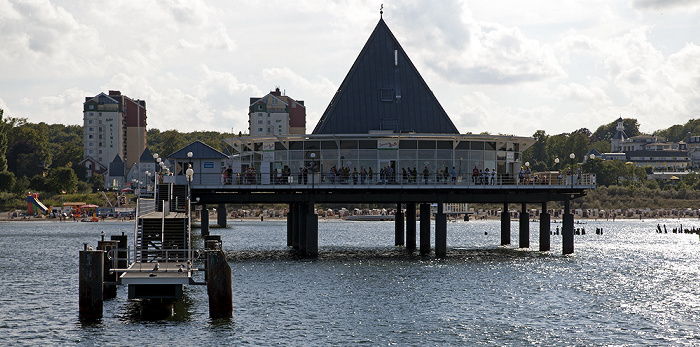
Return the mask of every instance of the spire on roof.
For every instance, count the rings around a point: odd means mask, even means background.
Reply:
[[[381,4],[380,9],[380,19],[382,18],[383,14],[383,4]]]

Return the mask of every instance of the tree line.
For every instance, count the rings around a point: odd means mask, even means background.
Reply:
[[[24,207],[24,196],[29,191],[47,194],[93,193],[104,187],[103,177],[98,175],[88,178],[84,167],[79,164],[83,157],[83,127],[78,125],[31,123],[25,118],[6,117],[4,111],[0,108],[0,209]],[[543,130],[536,131],[532,136],[537,140],[533,146],[523,152],[523,162],[528,162],[534,171],[567,170],[570,166],[569,154],[574,153],[577,164],[592,147],[601,153],[610,152],[610,141],[616,132],[617,122],[599,126],[594,133],[585,128],[568,133],[549,135]],[[581,165],[584,171],[596,173],[598,186],[643,187],[649,189],[700,190],[700,175],[690,173],[673,186],[646,179],[646,175],[651,172],[651,167],[641,168],[619,161],[594,159]],[[200,131],[185,133],[174,130],[149,129],[147,133],[148,145],[151,152],[166,157],[192,142],[199,140],[226,154],[228,145],[222,140],[233,135],[214,131]],[[688,133],[700,135],[700,120],[690,120],[684,125],[675,125],[667,129],[657,131],[653,135],[664,136],[670,141],[684,140]],[[626,134],[631,137],[640,134],[638,121],[632,117],[624,120]],[[559,163],[554,162],[559,157]]]

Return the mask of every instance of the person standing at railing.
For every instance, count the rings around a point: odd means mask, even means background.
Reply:
[[[366,180],[367,174],[366,170],[361,166],[360,169],[360,183],[364,185]]]
[[[427,166],[426,165],[423,171],[424,181],[424,182],[427,186],[428,183],[430,172]]]
[[[477,183],[479,179],[479,170],[477,166],[476,165],[472,171],[472,180],[474,184],[478,184]]]
[[[456,182],[457,177],[456,174],[456,170],[454,166],[453,166],[451,170],[452,185],[453,184],[457,183]]]
[[[359,174],[356,167],[352,169],[354,170],[353,171],[352,176],[354,186],[355,185],[357,185],[358,181]]]
[[[495,185],[496,184],[497,174],[496,168],[494,168],[491,172],[491,185]]]
[[[371,167],[369,167],[368,170],[367,174],[369,178],[370,182],[370,183],[374,181],[373,172]]]

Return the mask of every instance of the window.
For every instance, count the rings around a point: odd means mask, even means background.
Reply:
[[[94,121],[90,119],[89,121],[88,119],[88,124],[92,124],[93,122]]]
[[[91,110],[94,109],[94,105],[89,105],[89,109]],[[93,115],[91,114],[90,114],[91,116]]]
[[[261,132],[263,131],[263,128],[258,128],[258,131]]]
[[[95,129],[91,127],[90,128],[89,126],[88,131],[92,131]]]
[[[258,124],[263,124],[263,121],[262,120],[258,120]]]
[[[93,154],[93,150],[89,150],[89,152],[88,150],[89,154]]]
[[[93,135],[88,135],[88,138],[91,139],[93,138]]]
[[[102,154],[102,150],[99,150],[99,154]]]

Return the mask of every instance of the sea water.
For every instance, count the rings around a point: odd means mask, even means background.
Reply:
[[[227,229],[211,229],[212,234],[221,234],[233,273],[233,319],[217,320],[209,319],[206,286],[186,286],[184,298],[176,303],[173,317],[162,320],[142,320],[137,303],[128,300],[126,286],[120,286],[117,298],[104,302],[104,318],[95,323],[82,323],[78,318],[78,253],[85,242],[95,246],[102,230],[109,236],[125,233],[133,243],[133,224],[118,222],[0,222],[0,345],[75,344],[98,345],[245,345],[430,345],[700,345],[700,242],[697,235],[672,233],[672,228],[700,228],[700,220],[664,220],[584,221],[575,228],[585,228],[586,234],[575,237],[575,254],[563,256],[561,250],[561,236],[552,235],[551,252],[539,252],[538,222],[531,223],[530,249],[519,249],[517,223],[512,223],[512,245],[500,247],[500,221],[447,222],[447,258],[439,259],[394,247],[394,222],[319,221],[319,256],[315,259],[298,258],[286,246],[286,225],[284,221],[230,221]],[[669,234],[656,233],[657,224],[667,227]],[[195,238],[196,246],[202,248],[202,238]],[[602,228],[604,235],[596,235],[595,228]],[[561,225],[553,222],[552,231]]]

